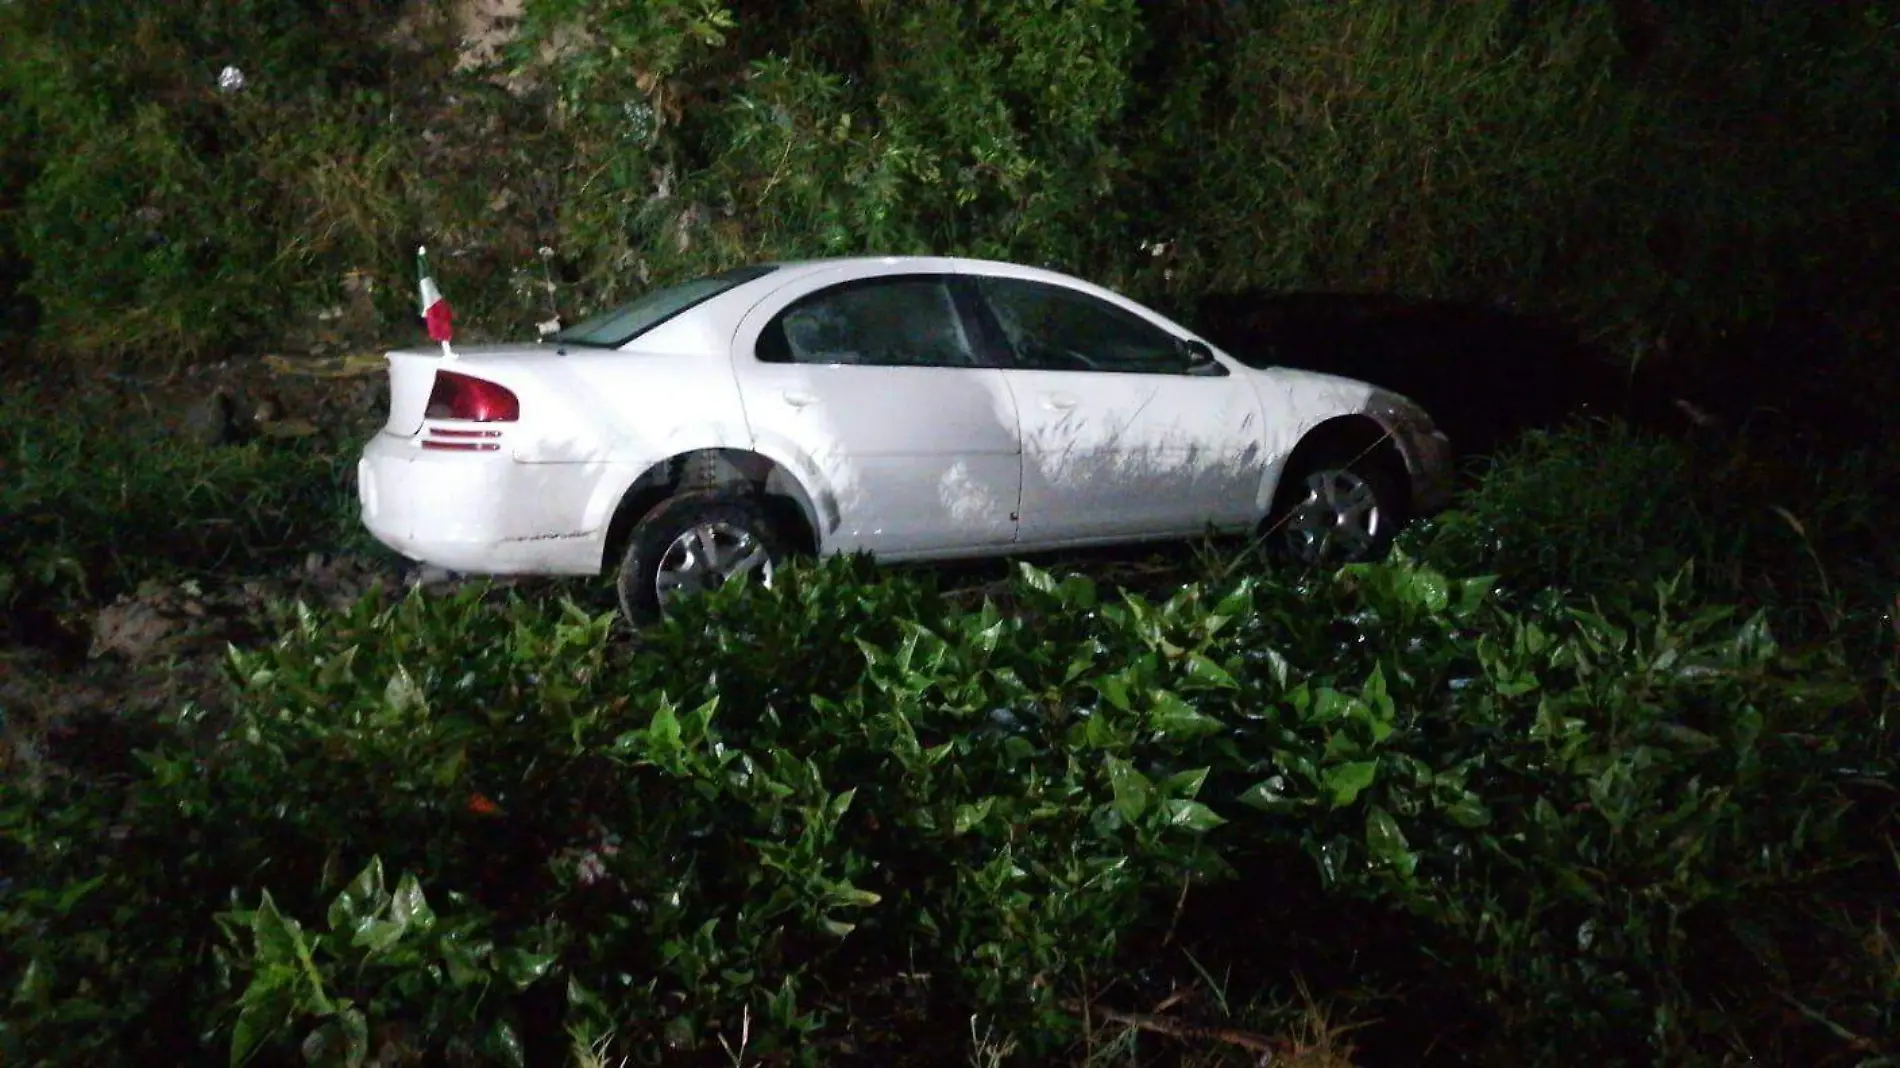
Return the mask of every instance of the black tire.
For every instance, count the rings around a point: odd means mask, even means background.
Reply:
[[[615,580],[622,615],[635,626],[658,619],[664,611],[659,589],[660,570],[678,541],[699,527],[741,533],[752,540],[764,552],[766,566],[777,566],[789,558],[790,546],[766,499],[755,494],[721,491],[694,491],[671,497],[652,509],[633,527]]]
[[[1410,481],[1401,460],[1387,444],[1368,449],[1328,444],[1294,456],[1280,481],[1273,513],[1263,528],[1267,545],[1277,555],[1308,566],[1332,567],[1384,558],[1396,537],[1410,518]],[[1362,484],[1371,495],[1373,521],[1359,525],[1337,506],[1326,503],[1322,488],[1312,480],[1332,475],[1335,500],[1343,497],[1340,491]],[[1331,533],[1315,536],[1326,525],[1325,514],[1331,513]]]

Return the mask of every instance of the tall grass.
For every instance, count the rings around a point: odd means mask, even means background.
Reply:
[[[306,319],[335,305],[343,277],[371,279],[381,312],[359,328],[364,337],[410,329],[411,248],[422,241],[448,252],[441,269],[470,330],[519,331],[546,315],[537,250],[550,247],[569,315],[664,279],[752,258],[852,252],[968,252],[1063,266],[1164,301],[1218,287],[1386,289],[1517,302],[1563,312],[1648,355],[1662,334],[1697,347],[1797,306],[1830,316],[1883,307],[1895,196],[1891,176],[1897,45],[1892,5],[1771,3],[1665,12],[1654,42],[1618,23],[1617,5],[1369,2],[1199,5],[984,3],[771,6],[530,0],[519,36],[488,69],[457,70],[453,20],[427,4],[404,14],[348,5],[299,22],[297,4],[257,5],[268,18],[237,20],[224,4],[139,2],[68,19],[54,0],[20,0],[0,10],[0,107],[53,155],[11,142],[9,170],[29,175],[21,207],[0,222],[34,266],[28,286],[64,348],[156,354],[278,343],[285,319]],[[243,92],[219,93],[215,70],[226,61],[249,71]]]
[[[1523,5],[1488,1],[1466,4],[1250,5],[1237,16],[1237,41],[1226,88],[1232,111],[1211,136],[1204,165],[1178,216],[1190,269],[1182,271],[1183,287],[1390,289],[1421,294],[1524,298],[1533,294],[1572,241],[1579,208],[1628,173],[1643,97],[1613,75],[1620,50],[1608,5]]]
[[[57,396],[32,388],[15,388],[0,399],[0,591],[0,601],[10,613],[82,611],[150,579],[248,576],[294,564],[310,552],[360,543],[350,456],[328,442],[262,440],[231,446],[204,446],[140,413],[131,416],[109,397]]]
[[[1779,436],[1665,438],[1616,422],[1579,421],[1564,427],[1531,433],[1495,458],[1484,461],[1461,510],[1406,531],[1402,543],[1448,570],[1496,572],[1518,591],[1560,590],[1597,599],[1646,588],[1689,567],[1701,596],[1769,609],[1780,631],[1800,640],[1848,643],[1873,674],[1892,637],[1887,624],[1892,600],[1900,591],[1900,551],[1891,539],[1892,502],[1900,492],[1900,471],[1877,445],[1843,452],[1823,451]]]

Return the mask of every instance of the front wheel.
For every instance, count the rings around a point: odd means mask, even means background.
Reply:
[[[695,492],[672,497],[655,508],[634,527],[615,583],[622,613],[632,623],[654,620],[680,600],[743,578],[770,586],[776,566],[787,557],[787,545],[760,497],[723,492]]]
[[[1305,457],[1283,475],[1280,503],[1268,526],[1269,544],[1304,565],[1329,567],[1377,559],[1385,554],[1407,517],[1408,504],[1405,478],[1391,457],[1382,452],[1354,454],[1335,449]]]

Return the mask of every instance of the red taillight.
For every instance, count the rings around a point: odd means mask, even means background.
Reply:
[[[425,412],[425,418],[488,423],[518,421],[520,410],[518,398],[512,391],[495,383],[450,371],[438,370]]]

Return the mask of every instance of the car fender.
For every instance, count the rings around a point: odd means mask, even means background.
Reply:
[[[1268,462],[1264,465],[1255,503],[1256,515],[1264,520],[1270,513],[1286,463],[1307,435],[1324,423],[1340,417],[1365,416],[1381,422],[1374,399],[1379,390],[1369,384],[1345,378],[1281,368],[1245,371],[1260,401],[1263,416],[1262,429]]]
[[[1454,473],[1454,451],[1447,437],[1438,429],[1427,412],[1409,398],[1369,383],[1323,373],[1283,368],[1269,368],[1251,373],[1266,412],[1272,449],[1257,501],[1263,517],[1270,512],[1287,462],[1307,436],[1330,421],[1345,418],[1370,419],[1392,442],[1404,463],[1411,486],[1415,514],[1428,514],[1444,507],[1451,498]]]
[[[630,455],[607,463],[607,477],[603,477],[590,496],[584,517],[587,531],[605,533],[622,501],[643,477],[677,457],[697,452],[717,450],[750,453],[769,461],[793,481],[804,500],[799,504],[810,509],[814,532],[820,545],[839,522],[838,500],[815,462],[787,441],[755,441],[740,429],[729,426],[707,426],[680,430],[665,437],[663,447],[647,450],[636,459]]]
[[[791,441],[778,435],[767,433],[751,436],[745,448],[771,461],[797,484],[812,512],[813,531],[820,553],[828,539],[841,523],[841,505],[836,488],[814,458]]]

